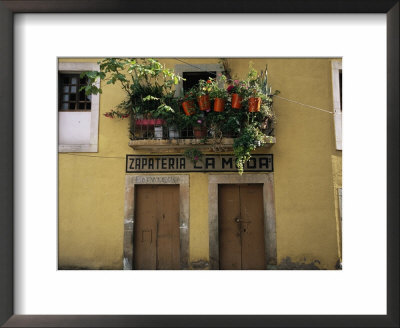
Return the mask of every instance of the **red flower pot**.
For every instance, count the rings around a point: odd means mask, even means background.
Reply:
[[[189,101],[184,101],[182,104],[182,106],[186,115],[188,116],[192,115],[195,111],[195,105],[193,101],[191,100],[187,100]]]
[[[197,98],[200,110],[204,111],[205,110],[210,110],[211,108],[210,104],[210,100],[209,95],[202,95]]]
[[[214,111],[217,112],[223,112],[224,110],[225,104],[225,100],[224,100],[220,98],[216,98],[214,101]]]
[[[199,127],[198,125],[197,127],[193,127],[193,133],[195,138],[200,139],[205,138],[207,134],[207,128],[203,126]]]
[[[232,108],[239,109],[241,108],[242,102],[242,97],[238,94],[232,94]]]
[[[251,97],[250,99],[249,97],[249,102],[248,111],[251,112],[258,112],[260,109],[261,102],[261,98],[259,97]]]

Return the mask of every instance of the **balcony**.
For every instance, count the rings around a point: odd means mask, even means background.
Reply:
[[[240,132],[231,132],[235,129],[224,129],[220,126],[214,125],[206,126],[205,124],[197,125],[186,125],[184,128],[178,129],[174,122],[168,124],[165,120],[161,119],[147,118],[138,118],[131,117],[129,146],[135,151],[142,150],[152,153],[179,153],[183,152],[187,149],[194,148],[204,152],[233,152],[235,139],[241,136]],[[259,131],[263,134],[262,140],[258,139],[260,145],[263,144],[262,148],[269,148],[277,142],[274,136],[274,130],[271,124],[266,124],[265,128]],[[204,115],[200,118],[204,122]]]
[[[230,152],[233,150],[234,138],[226,138],[216,139],[212,138],[206,139],[198,139],[192,138],[184,139],[177,138],[173,139],[151,139],[129,140],[129,146],[135,150],[144,150],[157,153],[164,152],[181,152],[186,149],[195,147],[207,152]],[[262,147],[268,148],[276,143],[276,138],[271,136],[265,136],[264,141],[265,145]]]

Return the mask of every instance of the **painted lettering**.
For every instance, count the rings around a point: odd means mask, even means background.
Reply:
[[[144,169],[145,166],[147,166],[147,159],[146,158],[142,158],[141,168]]]
[[[131,158],[130,160],[130,164],[129,168],[133,170],[134,169],[133,165],[134,161],[134,158]]]
[[[213,169],[215,169],[215,158],[211,158],[207,157],[206,159],[205,168],[208,169],[209,169],[210,166]]]
[[[268,158],[264,157],[260,157],[259,160],[259,169],[263,168],[264,166],[267,170],[268,168]]]
[[[174,162],[175,162],[174,158],[169,158],[168,163],[168,168],[170,169],[174,169]]]
[[[235,172],[237,168],[235,157],[231,155],[208,155],[201,161],[191,164],[188,159],[181,155],[154,156],[148,155],[141,156],[131,155],[127,155],[126,173],[143,172],[189,172],[198,171],[213,172],[217,171]],[[244,169],[255,172],[273,172],[273,159],[272,154],[266,154],[262,155],[254,154],[246,164]],[[162,182],[162,178],[154,180],[148,179],[149,183]],[[167,179],[167,183],[174,183],[175,180]]]
[[[136,158],[135,163],[135,169],[140,169],[140,158]]]
[[[256,158],[250,158],[248,162],[247,163],[247,168],[250,169],[255,169],[256,167]]]
[[[150,169],[154,169],[154,160],[151,158],[149,158],[148,163],[148,168]]]
[[[186,166],[186,159],[184,158],[180,158],[180,164],[179,169],[183,169],[184,170]]]
[[[226,165],[230,164],[229,165],[229,168],[232,169],[233,163],[233,159],[232,157],[227,159],[223,157],[222,158],[222,169],[224,169]]]

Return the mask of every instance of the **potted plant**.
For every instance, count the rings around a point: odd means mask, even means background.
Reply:
[[[197,93],[197,97],[199,108],[202,111],[208,111],[211,109],[209,92],[211,91],[211,81],[210,79],[206,81],[204,80],[199,80],[199,82],[196,89]]]
[[[186,158],[187,158],[195,165],[198,161],[202,161],[203,155],[203,154],[199,149],[195,148],[189,148],[191,149],[186,149],[183,154]]]
[[[82,87],[87,95],[101,93],[102,89],[97,87],[94,83],[97,79],[104,80],[108,84],[112,84],[119,83],[126,94],[126,98],[117,107],[117,109],[104,114],[108,117],[114,117],[118,111],[123,118],[131,116],[131,125],[130,127],[131,137],[134,138],[136,134],[135,125],[141,126],[152,127],[156,125],[161,125],[165,122],[157,121],[160,111],[168,112],[173,110],[168,103],[168,101],[173,93],[172,89],[174,85],[177,85],[182,78],[156,60],[149,58],[142,59],[130,58],[107,58],[100,62],[100,71],[83,72],[81,76],[86,76],[88,81],[87,85]]]
[[[214,103],[213,108],[215,112],[223,112],[225,107],[225,103],[228,98],[228,93],[226,89],[225,90],[226,77],[220,73],[219,74],[220,80],[209,78],[211,90],[210,91],[210,96],[213,101],[214,99]]]
[[[260,109],[262,99],[261,98],[262,93],[259,87],[258,80],[258,76],[257,72],[254,68],[250,66],[250,70],[249,70],[247,82],[249,90],[247,101],[248,101],[248,111],[251,112],[258,112]]]
[[[185,93],[183,97],[182,107],[186,115],[189,116],[195,113],[196,109],[195,103],[196,97],[196,90],[193,88],[192,88]]]
[[[154,112],[155,117],[160,118],[166,123],[164,125],[167,129],[163,135],[167,135],[168,139],[180,138],[180,124],[179,124],[182,120],[180,115],[184,115],[179,110],[179,104],[180,100],[178,98],[174,98],[171,93],[169,100],[168,98],[166,102],[171,109],[172,110],[165,110],[161,107]],[[155,138],[157,139],[157,135]],[[156,130],[155,133],[156,135]]]
[[[261,109],[261,104],[266,101],[269,101],[273,95],[279,94],[279,91],[277,89],[273,94],[271,86],[268,84],[268,80],[267,66],[263,69],[258,75],[257,72],[254,68],[250,68],[248,76],[249,91],[248,104],[248,108],[249,112],[257,112]]]
[[[200,115],[192,115],[191,117],[191,121],[193,129],[193,134],[196,139],[202,139],[206,137],[207,135],[207,129],[206,122],[204,116]]]
[[[245,81],[239,80],[234,80],[232,85],[228,86],[227,90],[231,95],[231,107],[237,109],[241,109],[243,100],[247,95],[248,91],[248,87]]]

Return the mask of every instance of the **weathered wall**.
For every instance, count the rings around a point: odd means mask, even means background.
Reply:
[[[323,269],[334,269],[339,257],[338,213],[336,188],[341,185],[341,153],[335,150],[335,135],[332,115],[280,99],[274,98],[274,107],[277,117],[276,144],[266,151],[274,154],[275,199],[278,267],[285,268],[290,264],[291,268],[314,265]],[[125,95],[118,86],[106,85],[100,98],[99,153],[87,153],[59,154],[59,267],[65,267],[122,269],[125,165],[125,155],[134,153],[128,145],[128,120],[112,120],[101,115],[117,105]],[[252,59],[255,69],[262,69],[268,64],[269,77],[273,88],[281,91],[281,96],[322,108],[332,110],[331,64],[329,59]],[[208,175],[203,173],[190,173],[190,263],[208,259]],[[233,77],[244,78],[248,71],[248,59],[229,59]],[[191,64],[217,63],[218,59],[184,59]],[[170,68],[182,63],[171,59],[161,59]],[[63,61],[97,61],[97,59],[63,59]]]

